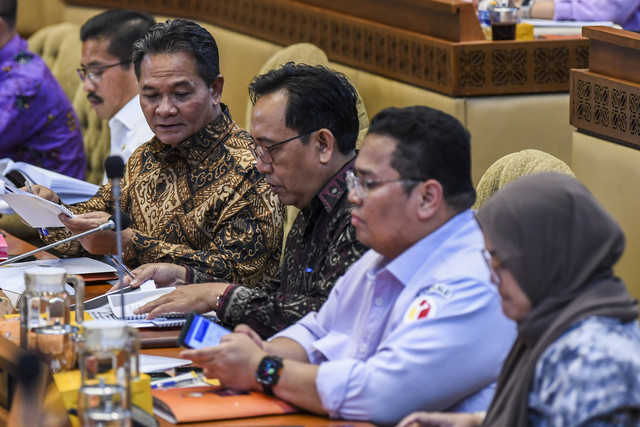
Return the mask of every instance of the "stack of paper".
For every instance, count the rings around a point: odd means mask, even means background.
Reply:
[[[105,263],[89,258],[81,257],[77,258],[42,260],[9,264],[0,267],[0,288],[9,292],[5,292],[15,307],[19,298],[25,290],[24,272],[28,269],[38,267],[57,267],[65,269],[68,274],[73,274],[116,273],[115,268]],[[73,288],[68,287],[67,291],[73,294]]]
[[[61,174],[26,163],[22,162],[13,162],[10,158],[0,159],[0,175],[4,176],[13,171],[19,172],[23,177],[33,185],[42,185],[54,191],[65,204],[73,204],[85,201],[94,196],[99,188],[97,185]],[[5,213],[10,214],[14,212],[5,204],[0,205],[0,206],[0,213]],[[23,186],[22,181],[17,187]]]

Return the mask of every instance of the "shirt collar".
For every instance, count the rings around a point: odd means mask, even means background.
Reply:
[[[472,210],[467,209],[452,218],[440,227],[414,244],[387,264],[386,269],[405,285],[409,284],[412,279],[418,270],[422,269],[426,259],[433,253],[439,249],[446,241],[464,225],[470,221],[475,221]]]
[[[13,62],[15,54],[21,50],[27,51],[28,47],[26,40],[22,39],[17,33],[7,44],[0,49],[0,63],[7,61]]]
[[[222,111],[215,119],[202,129],[176,146],[173,147],[163,143],[155,136],[149,144],[152,153],[160,159],[168,163],[173,163],[180,159],[184,159],[188,163],[191,168],[195,167],[211,153],[227,135],[231,130],[234,123],[227,106],[221,103]]]
[[[118,122],[120,123],[129,130],[134,129],[136,125],[142,118],[144,121],[144,115],[139,114],[139,110],[141,109],[139,98],[139,95],[136,95],[121,108],[116,114],[116,115],[109,120],[109,124],[111,127],[114,123]]]
[[[346,163],[324,186],[315,196],[324,207],[328,213],[332,213],[338,203],[344,194],[348,191],[346,183],[346,173],[354,168],[355,161],[355,157],[354,157]]]

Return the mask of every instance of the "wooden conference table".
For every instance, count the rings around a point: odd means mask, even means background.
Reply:
[[[193,427],[234,426],[268,426],[272,426],[347,427],[370,427],[374,425],[366,422],[331,420],[327,418],[306,413],[258,417],[197,423],[191,423],[185,424]],[[155,340],[166,344],[156,345],[152,348],[144,348],[140,351],[145,354],[170,357],[178,357],[181,348],[168,343],[174,342],[178,331],[174,330],[153,330],[141,331],[141,340],[147,343]],[[8,255],[18,255],[33,250],[33,246],[3,231],[8,247]],[[107,283],[88,283],[85,289],[86,299],[101,295],[108,291],[112,286]],[[52,259],[57,257],[48,253],[44,252],[34,256],[39,259]],[[160,427],[166,427],[174,425],[158,417]]]

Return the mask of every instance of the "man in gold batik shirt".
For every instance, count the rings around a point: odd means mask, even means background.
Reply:
[[[217,47],[213,38],[206,30],[193,22],[176,20],[155,26],[134,45],[133,61],[141,92],[141,106],[155,137],[135,151],[128,161],[122,183],[121,209],[131,217],[131,226],[122,231],[123,259],[131,268],[149,262],[170,262],[192,267],[193,274],[206,274],[227,281],[255,284],[265,282],[277,270],[282,238],[283,211],[280,203],[256,168],[253,156],[249,149],[250,135],[233,121],[227,107],[220,102],[224,80],[219,71]],[[88,201],[70,207],[78,218],[60,217],[67,229],[51,230],[45,240],[51,243],[71,234],[78,234],[104,223],[114,211],[111,182],[101,187],[96,195]],[[114,231],[102,231],[58,247],[59,251],[71,255],[116,253],[116,240]],[[34,188],[35,193],[59,204],[57,195],[44,187]]]

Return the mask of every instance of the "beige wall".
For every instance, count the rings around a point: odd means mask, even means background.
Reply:
[[[615,271],[626,283],[634,297],[640,298],[640,229],[640,221],[637,216],[640,211],[640,192],[637,185],[640,181],[640,150],[607,141],[580,133],[576,132],[573,135],[572,153],[573,159],[573,170],[576,175],[603,205],[608,212],[618,221],[626,236],[626,249],[620,261],[616,266]]]

